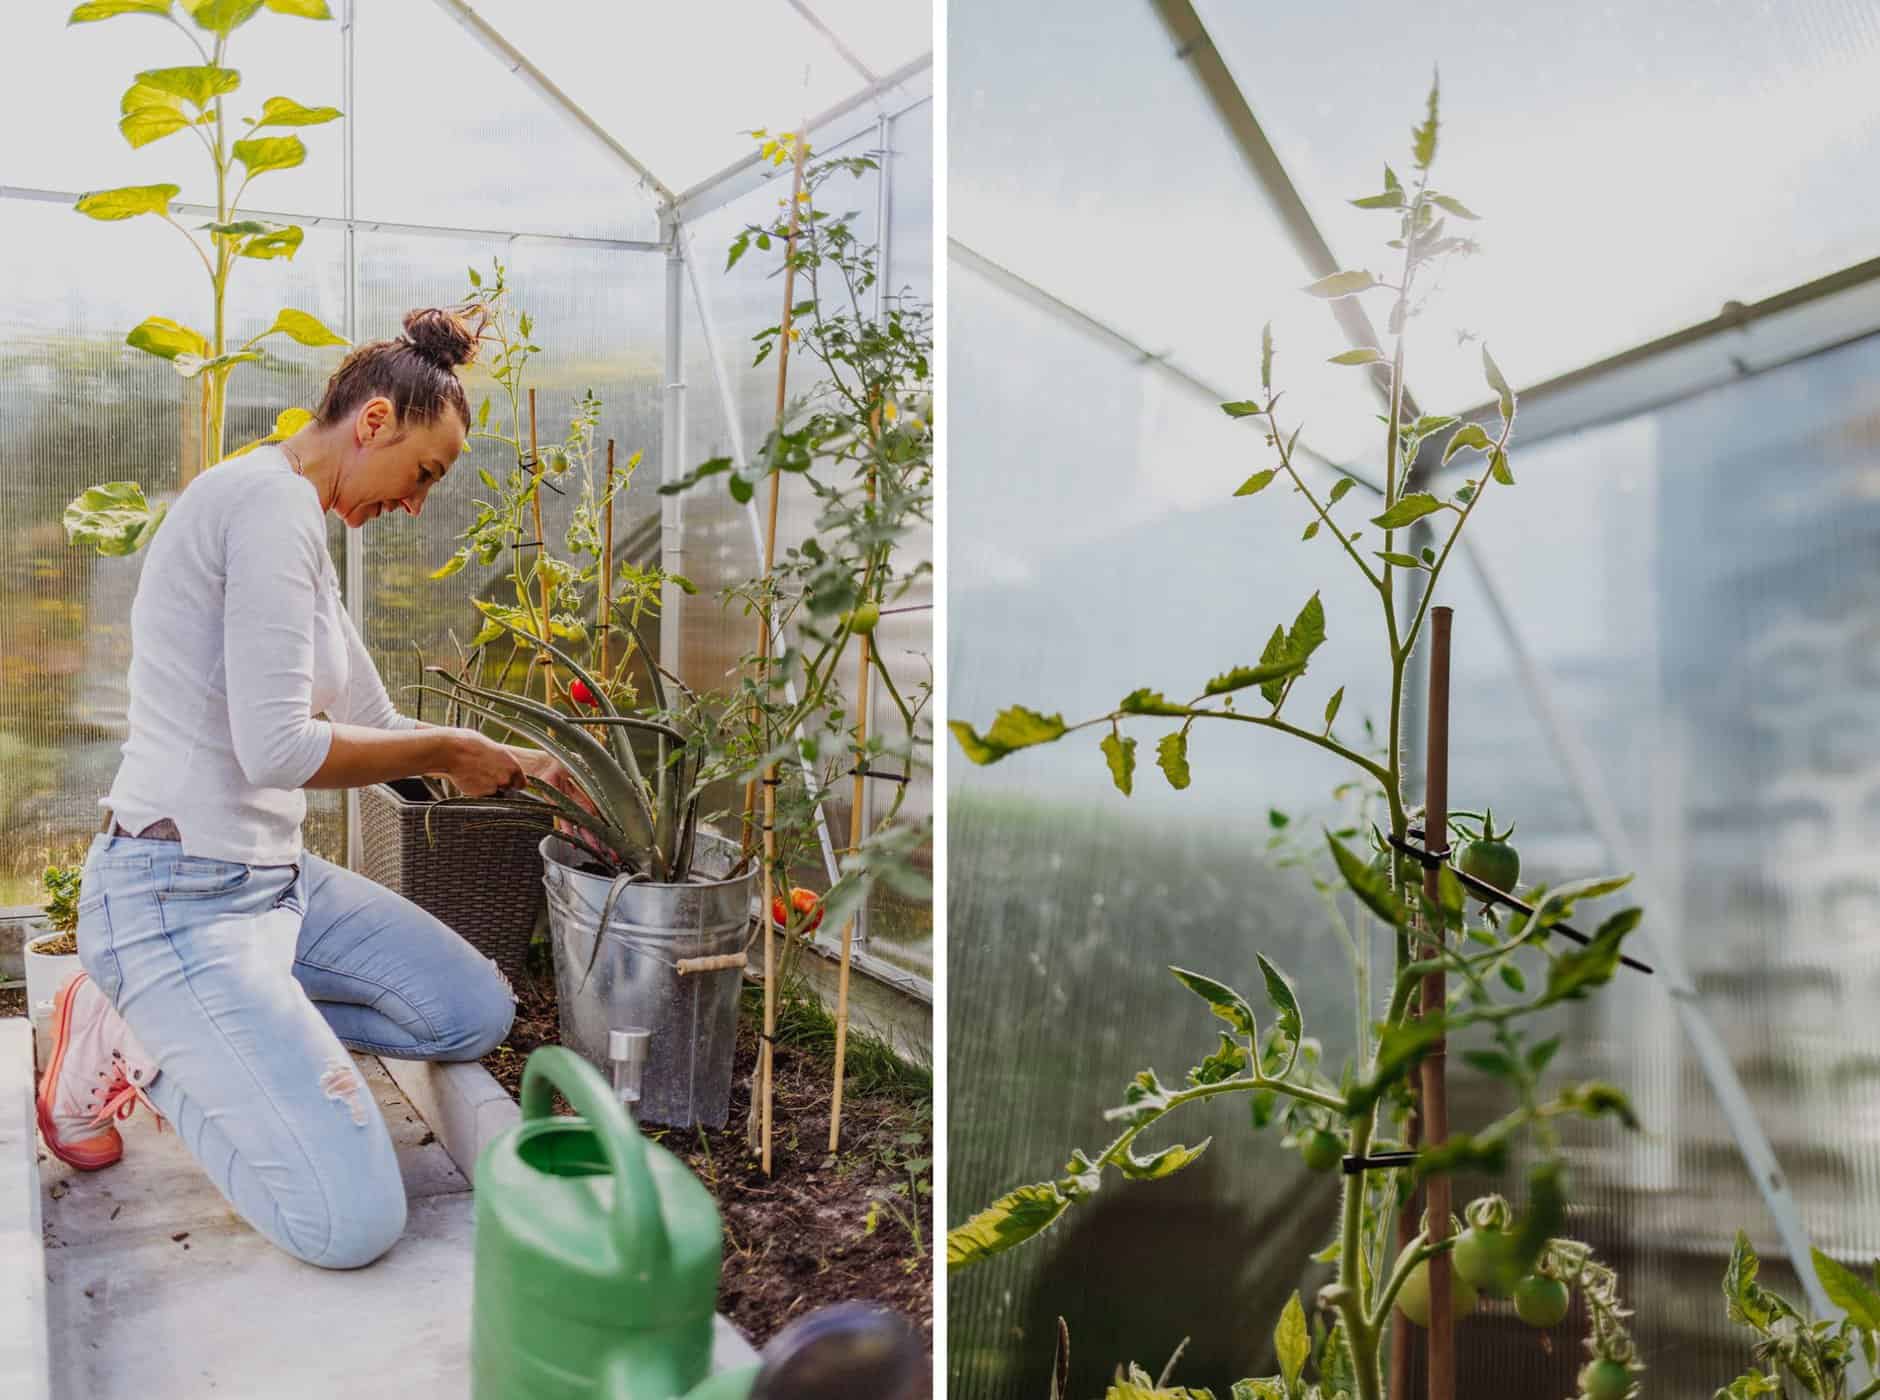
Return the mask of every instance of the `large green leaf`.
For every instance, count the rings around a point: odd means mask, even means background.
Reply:
[[[167,16],[171,8],[171,0],[89,0],[78,5],[68,17],[68,24],[94,22],[129,14],[139,14],[160,17]]]
[[[253,235],[240,245],[238,252],[240,256],[259,259],[287,258],[291,260],[303,242],[304,232],[299,225],[288,225]],[[333,343],[328,340],[320,343]]]
[[[264,334],[285,333],[300,344],[315,347],[348,345],[348,341],[331,330],[310,313],[290,308],[280,310],[273,325]]]
[[[986,734],[981,736],[965,721],[950,721],[949,726],[967,757],[976,764],[990,764],[1020,749],[1058,740],[1068,731],[1061,714],[1046,716],[1022,706],[1014,706],[1001,711]]]
[[[1618,968],[1623,940],[1636,928],[1642,917],[1641,909],[1632,908],[1617,912],[1602,924],[1589,944],[1561,955],[1551,963],[1544,1001],[1548,1003],[1581,998],[1589,991],[1608,982]]]
[[[192,17],[198,27],[210,32],[225,35],[244,24],[262,8],[262,0],[180,0],[183,7]]]
[[[180,355],[206,356],[210,348],[208,340],[202,333],[167,318],[149,316],[126,336],[126,344],[172,362]]]
[[[200,109],[206,108],[215,98],[236,90],[240,83],[240,73],[236,70],[210,64],[145,70],[137,75],[138,85],[191,103]]]
[[[180,186],[173,184],[123,187],[90,193],[81,197],[74,206],[77,211],[100,221],[117,221],[145,214],[167,214],[170,200],[180,192]]]
[[[89,488],[65,507],[63,522],[69,545],[91,545],[99,554],[107,556],[126,556],[142,548],[155,533],[167,509],[153,512],[145,499],[141,486],[134,482],[111,482]]]
[[[233,156],[246,168],[248,179],[267,172],[297,167],[305,161],[307,152],[304,143],[296,136],[255,137],[234,142],[232,149]]]
[[[321,124],[337,119],[342,115],[340,109],[331,106],[309,107],[285,97],[276,96],[266,99],[261,115],[251,121],[254,128],[269,126],[307,126]]]
[[[1252,1039],[1257,1038],[1257,1025],[1250,1005],[1236,990],[1202,974],[1172,966],[1168,969],[1185,986],[1209,1004],[1214,1013],[1229,1024],[1237,1033]]]
[[[1249,496],[1258,493],[1266,488],[1276,476],[1278,468],[1261,470],[1253,474],[1237,488],[1233,494],[1237,497]]]
[[[1434,76],[1427,101],[1427,114],[1425,122],[1413,130],[1413,154],[1418,169],[1428,169],[1433,162],[1437,149],[1439,125],[1439,79]]]
[[[139,148],[192,125],[192,121],[177,109],[153,106],[138,109],[124,116],[119,123],[119,130],[131,147]]]
[[[273,429],[268,435],[245,444],[229,454],[224,460],[243,455],[263,445],[281,441],[291,437],[313,420],[311,412],[303,408],[295,407],[281,411],[277,416]]]
[[[1492,448],[1493,442],[1479,423],[1465,423],[1450,438],[1443,452],[1442,460],[1444,464],[1461,451],[1471,449],[1486,451]]]

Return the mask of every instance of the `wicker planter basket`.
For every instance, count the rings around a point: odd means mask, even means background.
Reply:
[[[359,800],[363,859],[362,873],[401,894],[449,926],[514,979],[521,974],[545,898],[539,844],[553,827],[546,813],[536,822],[510,808],[467,805],[438,808],[432,822],[435,846],[426,839],[425,820],[433,805],[418,780],[402,779],[361,789]]]

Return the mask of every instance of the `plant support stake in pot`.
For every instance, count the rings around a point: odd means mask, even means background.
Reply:
[[[1431,610],[1425,814],[1425,832],[1448,831],[1449,702],[1452,608],[1438,605]],[[1454,1329],[1451,1295],[1454,1284],[1450,1255],[1442,1252],[1429,1260],[1430,1321],[1427,1363],[1429,1400],[1455,1400]],[[1447,1139],[1446,1038],[1437,1039],[1421,1066],[1421,1112],[1423,1142],[1433,1149]],[[1444,1241],[1450,1233],[1451,1183],[1448,1174],[1437,1172],[1428,1178],[1426,1193],[1429,1240]],[[1421,1014],[1442,1016],[1446,1003],[1446,974],[1439,968],[1424,977],[1421,989]],[[1430,939],[1418,957],[1439,960],[1448,934],[1440,919],[1433,928],[1425,927]],[[1441,910],[1439,869],[1424,869],[1424,891],[1434,908]]]
[[[774,1050],[777,1008],[775,926],[773,918],[777,766],[773,760],[764,766],[763,843],[764,876],[761,907],[764,924],[764,1031],[760,1044],[761,1156],[766,1177],[772,1172],[772,1145]],[[787,241],[782,320],[780,324],[776,405],[774,431],[781,433],[784,421],[797,244],[806,149],[805,133],[800,122],[797,134],[789,237]],[[761,685],[768,681],[774,613],[769,593],[773,575],[781,473],[772,462],[763,566],[766,592],[761,618],[759,665]]]

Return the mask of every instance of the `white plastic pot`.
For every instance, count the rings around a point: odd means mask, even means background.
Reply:
[[[49,1038],[54,998],[72,976],[82,971],[77,954],[51,954],[38,951],[38,946],[62,936],[42,927],[28,931],[23,950],[28,1010],[43,1063]]]

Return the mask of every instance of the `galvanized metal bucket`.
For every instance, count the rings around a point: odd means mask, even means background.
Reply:
[[[722,1127],[728,1118],[740,988],[757,871],[754,867],[733,878],[724,878],[742,856],[738,843],[702,830],[697,837],[694,880],[685,884],[622,883],[615,897],[605,930],[598,929],[614,881],[573,868],[580,850],[553,834],[540,843],[559,998],[561,1043],[607,1073],[609,1031],[633,1028],[652,1032],[636,1116],[639,1120],[680,1127]]]

